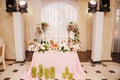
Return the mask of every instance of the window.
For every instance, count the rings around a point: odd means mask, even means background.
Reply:
[[[41,22],[45,22],[49,23],[49,26],[45,34],[44,35],[45,37],[44,38],[49,41],[49,40],[53,40],[57,42],[61,41],[62,40],[66,40],[66,41],[68,40],[68,36],[67,27],[68,23],[71,21],[77,22],[78,18],[77,20],[77,9],[71,5],[67,3],[61,2],[53,2],[55,3],[51,3],[43,7],[41,13]]]

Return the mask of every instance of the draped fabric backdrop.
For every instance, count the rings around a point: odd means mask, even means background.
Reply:
[[[28,15],[26,19],[28,20],[25,25],[28,26],[29,26],[29,31],[28,29],[27,34],[30,34],[28,38],[26,39],[31,41],[35,38],[35,34],[34,34],[36,31],[36,25],[41,23],[42,22],[47,22],[49,23],[49,27],[47,31],[45,32],[47,33],[43,33],[41,38],[44,39],[48,40],[52,39],[56,41],[64,40],[65,38],[65,41],[68,37],[67,28],[68,23],[71,21],[78,22],[78,8],[79,0],[39,0],[33,1],[35,0],[32,0],[28,1],[28,3],[29,6],[28,11],[30,13],[26,14]]]
[[[113,51],[112,52],[120,53],[120,1],[118,1],[118,3],[116,15],[116,24],[114,32],[113,45]]]
[[[70,21],[73,21],[78,23],[79,25],[80,36],[80,40],[82,43],[82,51],[86,51],[87,47],[86,36],[86,21],[87,1],[81,0],[26,0],[28,3],[28,12],[24,18],[25,18],[25,29],[26,33],[25,42],[27,47],[25,48],[27,49],[28,46],[30,42],[31,42],[35,39],[36,25],[42,23],[40,22],[44,21],[49,23],[49,27],[46,33],[47,34],[42,34],[43,36],[42,38],[48,40],[53,39],[57,42],[62,40],[64,39],[66,40],[68,36],[67,33],[66,27]],[[44,36],[44,35],[46,35],[46,39]],[[92,41],[90,40],[89,40],[90,42]]]
[[[63,2],[59,1],[57,2],[50,3],[46,5],[43,7],[42,6],[41,15],[41,22],[46,22],[50,25],[49,26],[46,32],[46,33],[43,34],[43,37],[40,38],[42,38],[49,41],[49,40],[53,40],[57,42],[61,42],[62,40],[66,40],[67,42],[68,38],[67,25],[68,25],[70,21],[76,22],[76,24],[78,20],[77,17],[78,19],[77,10],[75,7],[68,3],[61,1]]]

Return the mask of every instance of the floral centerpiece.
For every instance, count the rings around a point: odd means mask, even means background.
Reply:
[[[66,41],[65,40],[61,42],[60,45],[59,50],[65,52],[70,50],[69,46],[68,46]]]
[[[81,48],[80,44],[72,44],[68,45],[68,44],[65,40],[61,41],[61,43],[60,44],[56,43],[52,40],[49,41],[51,42],[45,41],[41,41],[43,40],[39,41],[41,42],[37,41],[37,39],[34,39],[34,42],[30,43],[28,49],[28,51],[33,51],[42,52],[50,50],[57,51],[67,52],[68,51],[75,52],[81,49]]]
[[[43,43],[35,41],[33,42],[35,43],[30,43],[29,48],[28,46],[28,51],[39,51],[37,52],[44,51],[48,51],[49,49],[49,43],[45,41],[41,42]]]

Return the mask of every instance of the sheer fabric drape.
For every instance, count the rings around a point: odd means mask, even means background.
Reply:
[[[78,16],[77,13],[77,9],[71,5],[67,3],[63,2],[54,2],[49,4],[48,4],[44,6],[41,10],[41,22],[45,22],[49,23],[49,26],[46,32],[47,33],[44,33],[42,38],[49,41],[50,40],[52,39],[53,40],[57,42],[59,42],[63,40],[66,40],[67,42],[68,38],[67,26],[70,21],[77,22],[78,18],[77,20]]]
[[[120,53],[120,2],[119,0],[118,5],[116,15],[116,24],[114,32],[113,45],[113,51],[112,52]]]

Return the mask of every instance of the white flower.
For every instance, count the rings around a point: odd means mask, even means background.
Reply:
[[[67,50],[69,48],[66,46],[64,46],[64,49]]]
[[[60,45],[59,50],[61,50],[62,45],[61,47]]]
[[[80,47],[79,44],[76,44],[76,48],[77,50],[81,48]]]
[[[47,45],[44,43],[42,43],[42,45]]]
[[[74,48],[76,48],[76,45],[71,46]]]
[[[38,42],[37,46],[41,46],[40,42],[39,44]]]
[[[44,50],[45,50],[45,49],[44,45],[41,45],[41,49]]]
[[[34,49],[34,51],[38,51],[40,49],[36,46]]]
[[[28,48],[28,51],[35,51],[33,50],[35,46],[34,45],[30,45]]]
[[[59,48],[63,46],[63,44],[61,42],[59,45],[60,47]]]
[[[28,51],[31,51],[32,50],[31,47],[28,47]]]
[[[67,46],[64,48],[69,51],[71,49]]]

